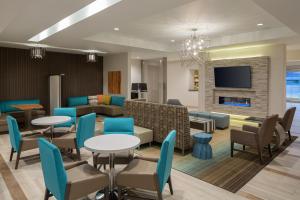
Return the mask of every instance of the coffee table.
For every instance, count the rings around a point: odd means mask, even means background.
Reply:
[[[214,132],[216,128],[215,125],[215,120],[211,119],[201,118],[202,117],[189,116],[190,124],[190,128],[192,128],[202,130],[205,132],[212,133]]]

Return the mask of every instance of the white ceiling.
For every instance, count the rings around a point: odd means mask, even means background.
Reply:
[[[45,39],[41,43],[53,46],[74,49],[97,49],[111,53],[120,52],[132,52],[132,55],[143,55],[147,53],[168,52],[174,51],[175,45],[169,40],[173,39],[178,43],[191,34],[191,28],[198,28],[200,33],[210,37],[213,47],[254,43],[286,43],[296,49],[300,42],[300,25],[296,19],[300,19],[300,13],[298,9],[300,5],[300,0],[174,0],[124,0],[101,12]],[[56,23],[60,20],[92,2],[91,0],[0,0],[0,40],[4,46],[21,46],[13,43],[28,43],[28,39]],[[256,23],[264,23],[262,28],[257,27]],[[119,27],[121,31],[115,32],[113,27]]]

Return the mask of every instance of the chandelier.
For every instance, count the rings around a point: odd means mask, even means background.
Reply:
[[[93,63],[97,61],[96,57],[97,59],[97,57],[95,53],[90,52],[90,53],[87,54],[87,62],[92,62]]]
[[[197,34],[197,29],[192,29],[193,33],[190,37],[183,41],[180,51],[180,57],[182,66],[189,66],[195,63],[202,65],[209,59],[209,55],[207,51],[207,48],[209,48],[209,44],[210,42],[207,37],[202,36]]]
[[[43,59],[45,55],[45,49],[41,47],[34,47],[30,49],[30,52],[31,58],[36,59]]]

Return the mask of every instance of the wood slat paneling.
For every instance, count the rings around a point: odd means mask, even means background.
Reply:
[[[71,96],[92,95],[103,93],[103,57],[100,57],[96,63],[87,63],[85,55],[63,53],[51,52],[46,52],[46,57],[42,60],[31,59],[29,50],[22,49],[8,48],[0,47],[0,100],[32,99],[40,99],[44,107],[48,110],[49,106],[49,82],[48,77],[52,74],[64,74],[62,84],[62,106],[66,105],[67,98]]]

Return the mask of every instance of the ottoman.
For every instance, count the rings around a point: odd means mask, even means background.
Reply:
[[[211,141],[212,137],[212,135],[207,133],[201,132],[203,133],[198,133],[194,135],[193,136],[194,141],[195,141],[192,154],[193,156],[198,158],[201,159],[205,160],[213,158],[212,157],[212,149],[210,144],[208,143]]]

